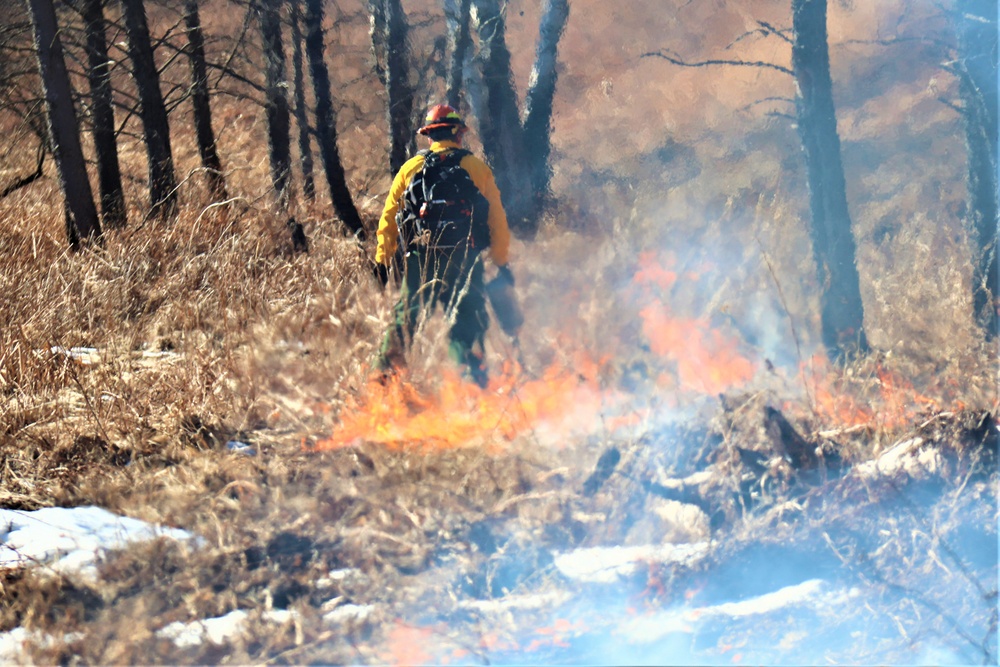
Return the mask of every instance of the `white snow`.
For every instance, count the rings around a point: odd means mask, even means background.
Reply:
[[[872,479],[904,473],[914,478],[923,478],[940,470],[943,464],[940,452],[934,447],[922,447],[925,443],[924,438],[916,437],[899,442],[880,454],[877,458],[859,465],[854,469],[854,474],[863,479]]]
[[[366,619],[375,611],[375,606],[366,604],[362,605],[348,603],[336,607],[323,615],[323,619],[326,623],[331,625],[362,621]]]
[[[571,596],[567,591],[555,591],[546,593],[519,595],[509,595],[490,600],[466,600],[459,603],[460,608],[473,610],[483,613],[490,613],[497,614],[517,610],[531,610],[555,607],[568,601]]]
[[[744,600],[700,607],[679,607],[631,619],[622,627],[622,633],[630,642],[647,643],[654,642],[672,633],[693,633],[698,625],[711,618],[740,618],[771,613],[786,607],[808,604],[817,608],[828,608],[856,595],[857,591],[827,591],[828,583],[818,579],[810,579],[798,584],[787,586],[766,594]]]
[[[173,622],[156,631],[157,636],[171,640],[180,648],[198,646],[208,642],[215,645],[222,645],[233,641],[246,633],[250,612],[239,609],[222,616],[189,622]],[[323,619],[327,624],[334,625],[366,620],[376,608],[372,605],[343,604],[323,615]],[[263,621],[280,625],[293,620],[297,617],[296,612],[288,610],[273,610],[263,612],[260,617]]]
[[[75,572],[92,579],[97,577],[96,562],[105,551],[122,548],[132,543],[164,537],[185,541],[193,536],[188,531],[160,527],[138,520],[116,515],[102,508],[87,506],[72,508],[44,508],[32,511],[0,509],[0,568],[20,567],[33,564],[44,565],[62,573]]]
[[[597,547],[580,549],[554,556],[554,564],[561,573],[571,579],[594,583],[615,583],[621,578],[632,574],[643,564],[689,563],[700,559],[708,553],[708,544],[703,542],[687,544],[668,544],[658,545]]]
[[[201,645],[206,641],[216,645],[222,645],[245,633],[249,613],[244,610],[235,610],[222,616],[186,623],[178,621],[167,625],[157,631],[157,636],[172,640],[177,647],[183,648]],[[272,623],[283,624],[295,618],[294,612],[286,610],[273,610],[262,613],[261,618]]]
[[[7,632],[0,633],[0,664],[6,665],[11,664],[24,664],[23,648],[25,643],[29,642],[43,647],[52,645],[54,641],[52,636],[37,631],[31,632],[19,626]],[[84,634],[75,632],[64,635],[63,640],[66,644],[84,639]]]
[[[0,633],[0,663],[5,664],[17,664],[21,657],[21,653],[23,645],[27,640],[34,638],[32,633],[21,627],[17,627],[7,632]]]
[[[100,352],[97,348],[85,347],[76,347],[66,348],[62,346],[52,346],[49,351],[54,355],[64,355],[84,365],[91,365],[99,363],[101,359]]]

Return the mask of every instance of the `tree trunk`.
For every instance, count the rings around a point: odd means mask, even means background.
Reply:
[[[58,33],[56,15],[52,0],[28,0],[28,6],[34,31],[35,46],[46,103],[49,133],[67,213],[67,235],[71,246],[75,248],[80,239],[100,239],[101,228],[88,177],[79,135],[78,124],[73,103],[71,86]]]
[[[109,227],[123,227],[126,222],[126,213],[116,136],[108,52],[105,32],[106,26],[102,0],[84,0],[81,9],[86,31],[86,49],[88,60],[88,75],[92,104],[91,108],[101,207],[101,214],[104,224]]]
[[[370,32],[373,67],[377,77],[383,87],[387,87],[386,71],[387,51],[388,47],[387,40],[388,30],[385,0],[368,0],[370,20]]]
[[[185,22],[188,38],[192,82],[191,86],[193,114],[197,142],[202,165],[208,177],[210,192],[217,202],[227,199],[226,187],[212,126],[204,41],[199,15],[198,0],[185,0]]]
[[[171,216],[176,212],[177,186],[171,149],[168,116],[160,88],[159,74],[155,62],[145,11],[142,0],[121,0],[122,9],[133,76],[139,94],[140,112],[147,152],[151,209],[160,216]]]
[[[346,176],[340,157],[337,142],[336,122],[331,95],[329,74],[324,58],[324,40],[322,28],[323,14],[323,0],[306,0],[306,50],[316,103],[315,115],[320,154],[326,175],[333,205],[338,215],[350,231],[361,241],[366,235],[363,223],[355,206],[346,180]]]
[[[524,133],[521,125],[510,62],[510,53],[505,41],[505,16],[498,0],[473,0],[473,18],[480,40],[480,60],[485,89],[484,112],[479,118],[481,140],[488,160],[492,165],[512,230],[524,236],[533,236],[538,222],[533,205],[532,188],[525,154]]]
[[[290,114],[286,91],[285,57],[281,32],[280,6],[282,0],[260,0],[259,5],[263,53],[265,62],[265,111],[267,127],[270,173],[273,187],[279,208],[283,213],[287,211],[290,193]]]
[[[309,202],[315,200],[315,185],[313,171],[313,159],[305,91],[305,86],[303,64],[303,37],[301,27],[302,18],[300,5],[302,0],[291,0],[291,17],[293,48],[293,68],[295,95],[295,114],[298,131],[298,141],[303,182],[303,194]]]
[[[998,65],[997,0],[961,0],[957,3],[959,60],[957,67],[960,93],[963,104],[968,162],[968,207],[974,244],[973,304],[976,321],[991,340],[998,335],[998,299],[1000,295],[1000,277],[998,273],[998,231],[997,168],[998,116]]]
[[[386,84],[388,103],[388,118],[390,134],[390,145],[389,166],[391,174],[395,174],[403,165],[415,148],[415,135],[412,123],[414,100],[414,94],[409,78],[411,60],[408,42],[409,27],[400,0],[385,0],[387,33]]]
[[[448,80],[446,98],[449,105],[456,109],[461,109],[462,85],[467,57],[471,43],[470,24],[471,0],[453,0],[446,4],[446,11],[451,52],[448,74]]]
[[[796,102],[798,130],[805,154],[809,186],[813,249],[821,291],[821,324],[823,341],[831,357],[838,358],[851,351],[867,352],[868,345],[863,326],[863,311],[856,260],[856,249],[846,195],[846,190],[832,90],[826,23],[826,0],[792,0],[794,40],[792,50],[792,63],[798,90]]]
[[[535,211],[541,211],[548,196],[552,172],[550,164],[551,144],[551,123],[557,76],[557,56],[558,46],[569,16],[568,0],[545,0],[540,26],[536,54],[525,105],[524,142],[528,152]]]
[[[260,0],[259,4],[262,45],[265,62],[265,112],[267,125],[270,172],[280,216],[287,215],[291,189],[290,113],[286,91],[287,87],[284,50],[282,37],[280,11],[283,0]],[[290,216],[287,221],[292,236],[293,248],[297,251],[307,252],[308,242],[301,224]]]

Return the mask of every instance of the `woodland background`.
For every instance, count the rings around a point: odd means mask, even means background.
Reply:
[[[394,662],[426,637],[399,634],[400,622],[438,628],[412,609],[447,608],[449,599],[499,599],[511,592],[560,586],[543,551],[669,539],[652,517],[650,488],[610,468],[674,478],[705,468],[707,451],[774,453],[774,412],[812,446],[833,448],[849,470],[913,436],[944,453],[945,464],[917,485],[920,495],[855,497],[829,480],[806,503],[792,473],[753,507],[732,500],[743,479],[734,464],[700,491],[705,518],[674,532],[712,536],[717,547],[702,570],[647,572],[645,605],[670,605],[692,580],[778,538],[797,554],[851,554],[881,602],[851,620],[891,628],[868,642],[830,642],[822,655],[837,662],[911,662],[937,640],[970,662],[996,660],[996,347],[972,303],[983,240],[970,213],[968,137],[956,60],[967,3],[830,1],[828,20],[832,80],[869,352],[829,361],[820,328],[821,295],[810,233],[809,186],[794,115],[795,80],[774,68],[724,65],[685,68],[662,57],[791,64],[789,2],[692,0],[572,1],[558,51],[551,124],[551,187],[533,232],[516,239],[511,260],[527,319],[518,350],[495,326],[487,345],[497,395],[518,397],[520,420],[464,422],[456,414],[495,415],[497,398],[470,394],[448,375],[440,316],[425,323],[412,351],[407,382],[385,396],[365,383],[396,292],[372,278],[373,233],[393,171],[388,95],[371,35],[373,2],[321,2],[337,144],[347,188],[366,234],[351,236],[315,158],[316,197],[306,198],[296,131],[289,4],[280,2],[292,127],[289,201],[275,197],[260,24],[253,7],[231,0],[200,1],[214,129],[227,196],[217,196],[201,164],[193,124],[182,2],[145,2],[166,106],[178,186],[176,211],[151,215],[147,155],[117,2],[105,8],[126,221],[104,227],[101,242],[70,249],[63,197],[50,154],[37,170],[47,134],[27,9],[19,2],[0,8],[0,63],[0,381],[0,501],[6,508],[93,505],[196,532],[208,545],[139,547],[107,559],[98,584],[29,571],[5,572],[0,626],[35,628],[61,640],[33,647],[33,659],[49,662]],[[450,51],[444,8],[431,0],[405,2],[414,102],[410,128],[445,95]],[[176,648],[155,634],[168,622],[280,607],[302,615],[279,629],[267,625],[238,645]],[[512,0],[503,5],[513,78],[523,106],[545,4]],[[56,2],[91,183],[98,192],[79,14]],[[365,620],[332,631],[318,619],[321,605],[337,598],[379,609]],[[339,567],[361,571],[366,585],[315,583]],[[467,618],[440,611],[447,634],[480,636]],[[699,660],[728,660],[730,632],[707,644]],[[757,660],[799,662],[817,654],[775,650]],[[485,120],[465,105],[477,152]],[[806,507],[801,515],[768,514],[791,498]],[[237,457],[226,448],[231,441],[251,443],[258,455]],[[916,592],[931,575],[941,582],[922,602]],[[504,586],[477,579],[479,571],[502,571]],[[936,552],[914,541],[914,529],[933,535]],[[996,3],[992,3],[992,57],[996,68]],[[962,566],[935,554],[949,544]],[[480,641],[472,655],[489,659],[491,647]],[[310,113],[314,151],[321,122]],[[521,374],[506,371],[521,353]]]

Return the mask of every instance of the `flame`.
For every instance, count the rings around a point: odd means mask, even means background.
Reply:
[[[426,650],[430,640],[434,633],[433,628],[423,627],[416,627],[397,622],[388,634],[385,653],[379,657],[388,665],[406,665],[431,664],[435,661],[433,655]]]
[[[640,310],[643,333],[648,340],[653,353],[671,363],[675,368],[677,390],[711,395],[746,385],[756,374],[756,364],[740,352],[740,340],[712,327],[707,317],[685,317],[674,314],[664,299],[656,293],[674,289],[680,274],[670,268],[674,261],[669,257],[661,262],[651,252],[640,255],[639,268],[632,280],[643,289],[643,298],[651,302]],[[670,377],[662,375],[657,384],[664,389],[674,384]],[[697,281],[701,273],[689,271],[682,274],[686,280]]]
[[[590,427],[614,395],[601,392],[598,378],[602,364],[581,353],[569,369],[554,364],[537,379],[525,379],[519,367],[510,368],[483,389],[463,379],[454,371],[445,371],[436,387],[429,391],[419,388],[402,373],[393,376],[384,384],[373,380],[360,395],[349,399],[340,413],[340,420],[332,434],[313,445],[315,450],[330,450],[365,442],[378,443],[394,448],[424,447],[438,449],[478,446],[496,447],[527,433],[551,427],[565,435]]]
[[[906,426],[927,412],[944,410],[944,400],[934,399],[917,390],[912,382],[879,364],[875,366],[874,372],[867,378],[850,377],[844,369],[834,368],[823,354],[817,354],[803,369],[803,376],[810,390],[815,412],[823,421],[838,427],[858,427],[865,426],[892,429]],[[952,401],[952,409],[960,410],[965,406],[959,401]],[[946,385],[941,393],[946,396],[953,391]]]

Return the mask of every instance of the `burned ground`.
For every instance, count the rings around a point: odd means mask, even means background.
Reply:
[[[757,100],[791,95],[788,83],[759,70],[678,70],[640,55],[661,48],[722,54],[750,19],[785,22],[773,3],[630,3],[631,8],[579,0],[567,28],[554,124],[554,201],[536,240],[515,242],[512,262],[527,321],[518,349],[494,326],[486,345],[495,384],[485,394],[456,381],[444,353],[445,327],[439,316],[422,325],[402,384],[375,389],[366,377],[396,294],[370,278],[372,248],[343,237],[324,200],[295,204],[310,236],[310,253],[294,255],[283,222],[268,211],[262,111],[220,94],[215,110],[233,203],[207,208],[197,177],[186,181],[176,222],[149,221],[135,202],[127,229],[109,232],[103,246],[78,255],[65,251],[58,186],[50,175],[0,202],[0,507],[21,510],[92,505],[194,534],[187,543],[163,539],[103,555],[97,581],[80,580],[39,568],[3,572],[0,629],[37,631],[24,659],[47,663],[692,663],[993,663],[997,657],[997,358],[971,322],[969,237],[960,214],[965,172],[959,118],[936,98],[954,93],[954,83],[925,52],[901,59],[895,47],[853,43],[887,28],[919,30],[933,3],[831,3],[834,74],[872,355],[838,365],[817,356],[818,291],[806,232],[804,174],[793,128],[778,115],[754,112]],[[362,3],[341,3],[327,49],[340,77],[342,153],[367,224],[373,226],[386,188],[381,101],[369,67]],[[245,610],[245,632],[220,643],[177,644],[163,629]],[[509,13],[516,77],[523,88],[530,65],[533,5],[511,2]],[[179,168],[198,171],[191,130],[177,122]],[[128,174],[144,174],[142,146],[124,137],[122,160]],[[207,31],[237,33],[240,16],[205,12]],[[436,7],[414,7],[416,37],[438,29]],[[781,58],[772,44],[746,39],[746,58]],[[144,201],[138,176],[127,184],[129,201]],[[2,168],[17,171],[23,166],[12,152]]]

